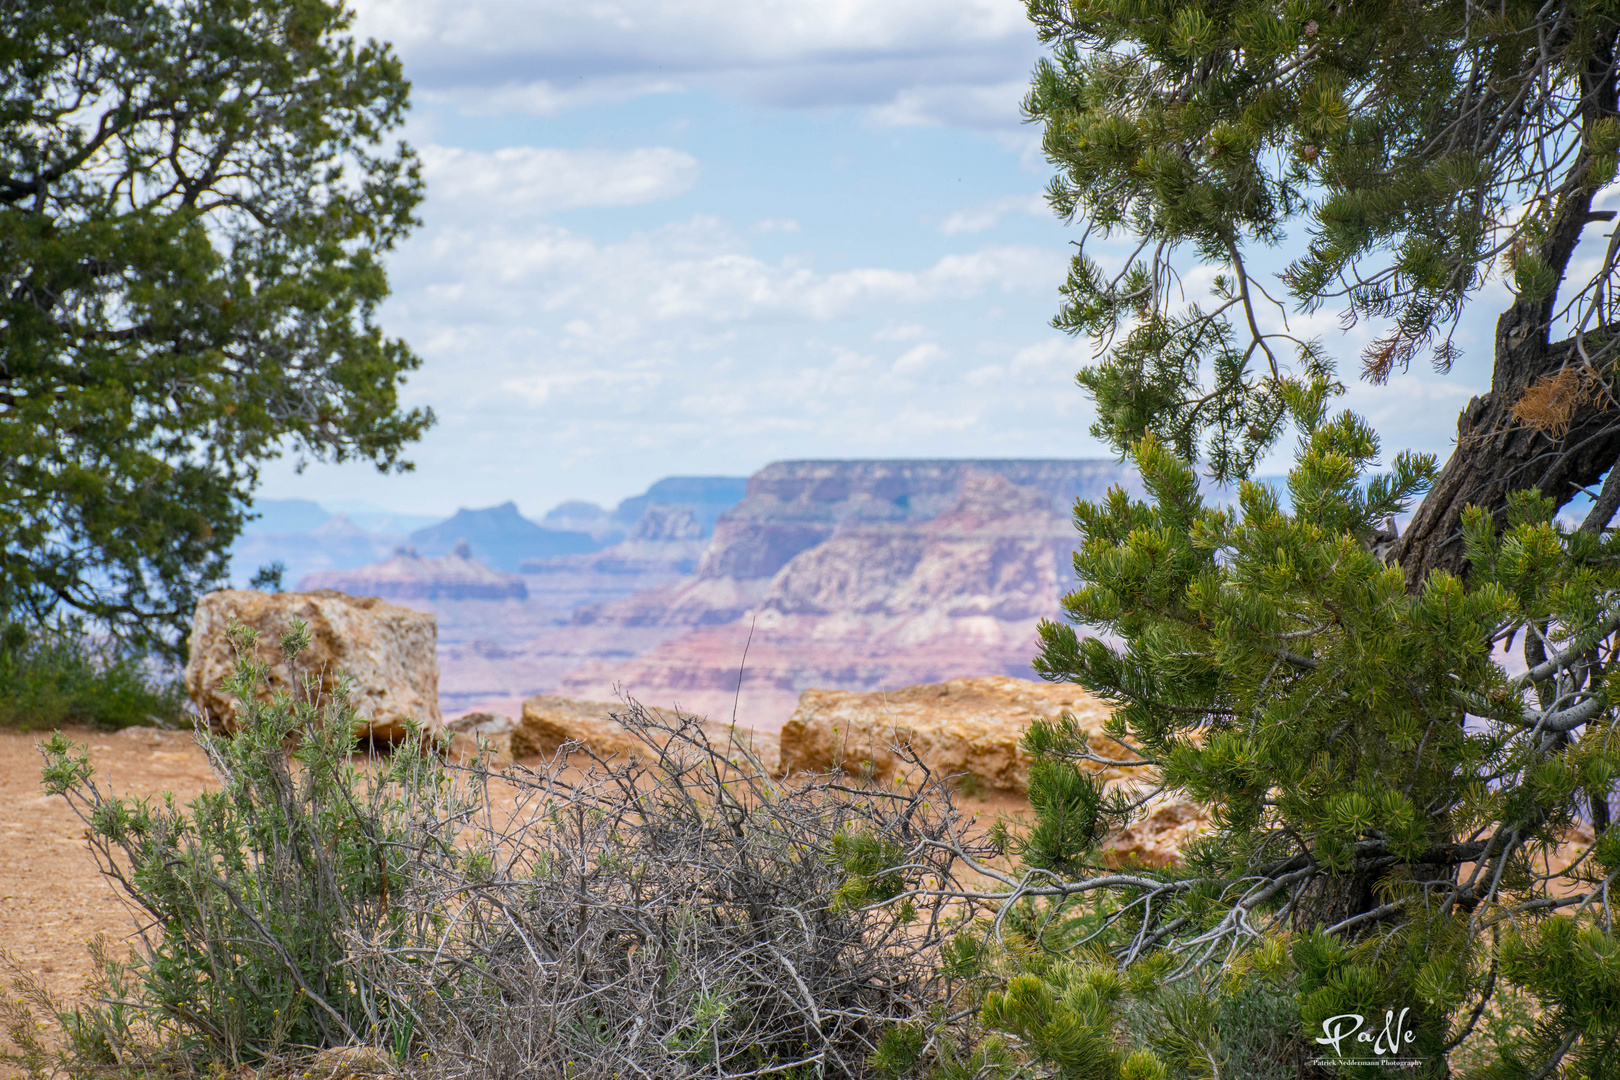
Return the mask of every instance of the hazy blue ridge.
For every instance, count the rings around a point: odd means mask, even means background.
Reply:
[[[474,559],[488,566],[508,572],[516,572],[524,559],[595,552],[606,546],[586,533],[545,528],[521,516],[514,502],[509,501],[498,506],[476,510],[462,509],[445,521],[410,533],[410,541],[420,555],[432,557],[449,554],[462,539],[468,542]]]
[[[650,504],[659,503],[689,506],[702,525],[705,536],[712,535],[718,516],[738,504],[746,493],[747,477],[670,477],[655,482],[643,495],[631,497],[620,502],[612,515],[614,524],[627,531],[638,523]]]

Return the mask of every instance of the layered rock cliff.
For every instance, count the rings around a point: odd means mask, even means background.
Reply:
[[[896,461],[802,461],[771,464],[750,478],[743,502],[718,518],[713,537],[692,579],[636,595],[621,602],[578,609],[571,620],[575,625],[670,626],[696,628],[734,623],[764,600],[775,576],[795,558],[849,531],[880,524],[896,529],[931,521],[960,502],[967,482],[995,476],[1022,492],[1017,506],[1000,507],[980,501],[979,518],[1008,517],[1011,536],[1027,525],[1027,515],[1038,502],[1058,518],[1059,539],[1071,539],[1073,529],[1066,525],[1075,498],[1098,499],[1115,485],[1139,492],[1136,474],[1109,461],[966,461],[904,460]],[[809,567],[794,580],[814,580],[817,571]],[[1050,532],[1050,520],[1037,527]]]
[[[970,676],[1029,675],[1038,621],[1059,615],[1059,597],[1071,585],[1072,500],[1100,498],[1114,484],[1136,489],[1135,474],[1107,461],[848,461],[777,463],[750,477],[745,498],[729,510],[644,499],[636,525],[617,543],[599,551],[523,561],[519,578],[499,574],[488,583],[511,591],[500,600],[403,583],[404,573],[323,578],[308,583],[385,596],[439,614],[441,697],[447,715],[474,708],[515,713],[521,701],[532,694],[559,693],[610,701],[620,688],[654,705],[679,704],[707,715],[774,730],[786,720],[804,689],[876,690]],[[591,507],[570,505],[571,522]]]
[[[714,541],[699,570],[699,577],[727,577],[739,580],[769,579],[796,555],[829,539],[844,528],[871,523],[928,522],[956,504],[969,477],[997,475],[1013,486],[1039,493],[1055,511],[1066,516],[1075,498],[1100,498],[1112,486],[1135,481],[1133,475],[1111,462],[1046,460],[892,461],[807,461],[774,463],[750,478],[745,499],[717,521]]]
[[[729,716],[734,707],[741,722],[773,731],[786,720],[801,691],[813,687],[868,690],[967,676],[1029,675],[1039,620],[1059,616],[1059,597],[1068,585],[1075,533],[1053,497],[1039,488],[1015,486],[1003,473],[965,469],[956,472],[952,505],[929,520],[846,516],[824,541],[790,556],[768,579],[717,575],[717,564],[743,573],[768,563],[759,554],[773,550],[769,543],[753,546],[753,559],[720,560],[712,547],[696,580],[574,616],[579,625],[691,627],[625,664],[595,660],[562,680],[563,693],[602,697],[617,688],[656,705],[675,704],[711,716]],[[775,526],[767,517],[755,533],[769,535]],[[733,549],[746,548],[737,530],[732,533]]]

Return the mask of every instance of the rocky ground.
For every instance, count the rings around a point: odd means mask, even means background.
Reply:
[[[126,944],[134,936],[139,920],[95,867],[83,838],[83,827],[62,799],[40,794],[40,734],[0,730],[0,825],[7,837],[0,849],[0,949],[13,966],[1,978],[20,970],[34,975],[61,1000],[72,1002],[91,971],[85,943],[99,933]],[[1009,754],[1002,724],[986,723],[986,715],[1022,726],[1030,717],[1069,708],[1088,726],[1101,719],[1101,710],[1069,696],[1074,691],[1004,679],[974,679],[883,694],[824,693],[808,696],[786,733],[783,763],[820,754],[828,740],[796,730],[824,722],[864,740],[880,726],[909,730],[933,763],[948,770],[982,768],[986,782],[962,798],[963,808],[985,825],[1001,816],[1020,817],[1029,810],[1018,790],[1024,765]],[[184,801],[211,787],[214,781],[203,754],[188,733],[137,728],[115,733],[69,728],[67,736],[86,745],[103,788],[123,794],[152,795],[168,790]],[[1166,804],[1114,843],[1117,850],[1152,860],[1204,824],[1202,817],[1182,804]],[[580,738],[601,725],[565,699],[533,699],[524,713],[544,714],[548,722],[530,732]],[[1590,842],[1590,836],[1574,835],[1552,862],[1564,865]],[[825,767],[826,762],[805,760],[800,766]]]

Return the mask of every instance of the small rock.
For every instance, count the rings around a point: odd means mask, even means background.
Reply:
[[[1158,867],[1178,862],[1182,848],[1187,842],[1210,829],[1212,822],[1208,809],[1186,799],[1161,795],[1149,802],[1140,818],[1128,827],[1107,838],[1101,846],[1105,861],[1117,866],[1133,863]]]
[[[512,740],[512,751],[517,758],[551,756],[566,743],[577,743],[604,759],[628,754],[641,745],[612,715],[626,711],[626,705],[549,695],[538,695],[525,700],[520,725]],[[768,733],[702,720],[701,729],[710,746],[728,758],[741,758],[741,749],[754,753],[769,775],[778,773],[781,753],[779,739]],[[650,708],[646,711],[668,722],[675,722],[676,714],[669,710]]]
[[[311,1080],[342,1080],[349,1077],[361,1077],[387,1075],[395,1070],[386,1054],[378,1048],[367,1046],[345,1046],[322,1049],[317,1055],[310,1070]]]
[[[179,733],[152,726],[134,725],[119,730],[117,734],[121,737],[141,745],[161,745]]]
[[[449,754],[454,761],[467,762],[478,758],[481,753],[488,753],[491,764],[502,768],[513,761],[513,738],[518,730],[518,723],[509,717],[490,713],[474,712],[448,722],[445,726],[450,735]]]

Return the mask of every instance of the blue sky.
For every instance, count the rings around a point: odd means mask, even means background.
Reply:
[[[416,473],[383,477],[363,465],[268,468],[261,497],[365,501],[398,512],[440,514],[512,500],[533,517],[569,497],[610,505],[668,474],[747,474],[776,459],[868,457],[1089,457],[1108,453],[1086,433],[1092,417],[1073,379],[1089,348],[1049,328],[1074,231],[1052,218],[1039,199],[1049,173],[1017,105],[1040,46],[1013,0],[597,0],[360,0],[357,30],[394,43],[416,88],[407,137],[422,153],[429,185],[423,226],[389,262],[394,292],[382,315],[387,332],[406,338],[424,359],[404,398],[434,407],[441,421],[411,453]],[[1447,451],[1459,408],[1487,383],[1489,322],[1464,327],[1465,362],[1445,380],[1416,369],[1383,390],[1355,387],[1346,402],[1374,419],[1389,447]],[[1341,340],[1332,311],[1313,321],[1353,373],[1364,333]]]

